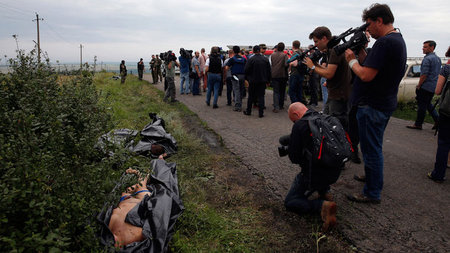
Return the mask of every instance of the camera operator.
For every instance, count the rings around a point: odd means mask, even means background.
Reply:
[[[190,92],[190,76],[189,78],[190,71],[190,67],[192,55],[190,50],[185,50],[184,48],[180,48],[180,55],[178,59],[180,64],[180,94],[183,95],[184,93],[189,94]]]
[[[164,99],[162,101],[167,102],[169,97],[171,97],[171,102],[175,102],[177,101],[175,98],[176,90],[174,81],[175,75],[175,66],[180,66],[178,62],[176,60],[176,56],[171,52],[173,51],[168,51],[166,54],[164,61],[166,73],[165,79],[167,83],[167,87]]]
[[[319,165],[312,162],[313,142],[310,129],[307,120],[299,120],[304,116],[314,112],[307,109],[305,105],[299,102],[295,102],[290,105],[288,111],[289,118],[294,124],[290,136],[284,136],[280,138],[280,144],[287,146],[287,152],[292,163],[299,164],[302,170],[296,177],[285,199],[284,203],[287,210],[301,214],[314,213],[320,213],[323,222],[322,230],[325,232],[336,225],[336,203],[332,201],[332,196],[328,193],[329,187],[316,172],[315,167]],[[319,192],[319,198],[312,200],[308,199],[313,192]]]
[[[363,11],[362,20],[368,25],[367,30],[376,41],[368,55],[365,55],[365,50],[359,50],[359,63],[351,49],[345,50],[345,57],[356,76],[353,87],[353,104],[358,106],[357,113],[357,118],[359,129],[360,144],[365,166],[366,182],[362,193],[357,193],[347,196],[351,201],[369,203],[380,203],[383,180],[383,162],[382,145],[384,132],[390,118],[397,105],[398,86],[405,72],[406,56],[406,46],[403,37],[393,26],[394,17],[388,5],[375,3]]]
[[[328,99],[324,109],[324,113],[338,118],[345,130],[348,131],[348,115],[349,107],[348,103],[351,90],[351,71],[346,61],[344,54],[338,55],[336,53],[332,48],[328,48],[329,43],[332,38],[331,31],[326,27],[322,26],[316,28],[308,37],[313,40],[315,45],[321,52],[325,53],[328,59],[326,67],[314,62],[308,57],[305,57],[304,62],[313,72],[327,79]]]

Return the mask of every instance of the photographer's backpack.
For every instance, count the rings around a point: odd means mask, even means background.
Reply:
[[[439,114],[446,115],[444,116],[450,117],[450,87],[449,79],[447,79],[446,83],[444,86],[439,102]]]
[[[351,142],[347,134],[338,119],[329,115],[319,113],[314,111],[314,112],[306,114],[301,120],[307,120],[311,133],[313,144],[313,149],[311,152],[312,159],[311,161],[316,171],[311,174],[320,176],[320,182],[330,185],[336,182],[345,163],[350,159],[352,152]]]

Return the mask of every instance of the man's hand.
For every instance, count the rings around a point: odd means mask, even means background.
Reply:
[[[312,68],[310,67],[314,66],[314,64],[310,58],[309,57],[305,57],[303,61],[304,64],[307,65],[308,68]]]
[[[349,62],[354,59],[356,59],[356,56],[355,56],[353,51],[351,49],[347,49],[345,52],[345,57],[347,62]]]

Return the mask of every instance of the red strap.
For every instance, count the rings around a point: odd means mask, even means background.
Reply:
[[[350,144],[350,146],[353,153],[354,151],[351,140],[347,132],[345,132],[346,136],[347,139]]]
[[[324,136],[322,136],[322,140],[321,141],[319,153],[318,158],[320,161],[321,157],[322,150],[323,144]]]

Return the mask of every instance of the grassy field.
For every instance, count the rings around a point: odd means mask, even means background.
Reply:
[[[171,250],[175,252],[264,252],[269,249],[278,248],[275,244],[282,241],[283,235],[271,229],[267,224],[267,213],[258,211],[254,206],[244,191],[233,190],[229,182],[220,180],[218,174],[233,166],[237,166],[235,159],[227,152],[213,152],[197,137],[189,132],[189,127],[183,123],[188,119],[192,121],[201,121],[181,103],[167,104],[162,101],[163,94],[145,81],[139,81],[133,76],[128,77],[126,82],[123,86],[119,81],[113,80],[110,73],[100,73],[95,76],[94,82],[104,98],[110,101],[115,127],[120,128],[142,129],[149,122],[148,113],[155,112],[166,121],[167,131],[173,135],[179,144],[179,152],[167,160],[177,164],[181,196],[186,209],[177,222],[175,235],[170,245]],[[312,235],[306,247],[316,244]],[[141,168],[149,164],[141,164]]]
[[[281,229],[273,229],[275,225],[270,223],[273,218],[271,209],[258,207],[254,202],[247,189],[237,187],[231,176],[226,174],[231,168],[239,166],[239,161],[222,146],[220,151],[211,150],[192,130],[199,127],[207,129],[207,125],[181,103],[175,103],[169,104],[162,102],[163,93],[144,81],[138,81],[135,76],[129,76],[125,84],[111,78],[113,74],[109,73],[97,73],[94,82],[101,93],[101,97],[107,100],[112,111],[115,128],[142,129],[149,121],[148,113],[155,112],[166,121],[167,131],[173,135],[179,144],[179,152],[168,160],[177,163],[181,196],[186,209],[178,221],[176,227],[176,232],[170,244],[171,251],[176,252],[263,252],[284,250],[305,252],[316,251],[320,239],[320,251],[331,252],[347,252],[352,247],[342,246],[346,244],[338,235],[325,237],[319,232],[320,222],[317,218],[307,217],[301,220],[308,226],[297,233],[301,233],[293,245],[280,246],[290,240]],[[414,121],[416,115],[416,106],[414,102],[408,103],[399,103],[399,107],[393,116]],[[143,159],[139,167],[148,167],[148,160]],[[432,123],[431,117],[427,115],[426,122]]]

